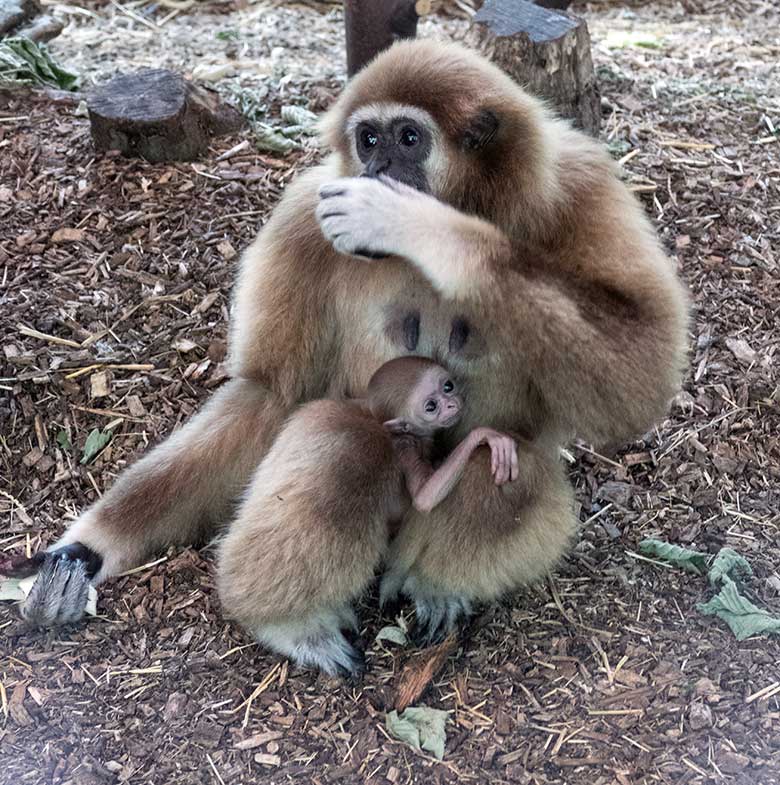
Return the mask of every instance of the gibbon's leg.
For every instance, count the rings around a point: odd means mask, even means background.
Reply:
[[[537,579],[555,564],[568,546],[576,530],[571,490],[555,454],[547,455],[518,440],[519,478],[513,482],[496,487],[490,469],[490,450],[482,446],[473,454],[461,480],[446,499],[428,514],[411,511],[391,545],[380,589],[381,602],[390,601],[399,593],[414,600],[417,614],[415,639],[423,645],[442,640],[468,614],[476,603],[494,600],[503,594]]]
[[[225,614],[240,623],[259,643],[291,659],[301,666],[319,669],[329,674],[356,678],[366,669],[363,654],[352,644],[359,630],[357,618],[350,602],[369,585],[381,553],[375,547],[367,549],[347,537],[329,538],[320,530],[329,528],[321,521],[306,515],[306,507],[295,504],[294,489],[288,487],[293,499],[284,490],[273,490],[273,451],[260,466],[250,484],[235,519],[219,546],[217,565],[217,588]],[[292,477],[293,484],[301,477]]]
[[[256,383],[237,379],[228,382],[190,422],[123,473],[111,489],[77,519],[48,553],[38,554],[29,562],[40,574],[22,608],[22,615],[32,623],[44,626],[76,621],[83,615],[89,582],[98,583],[141,562],[148,555],[168,545],[193,543],[211,535],[216,525],[227,518],[231,504],[270,445],[287,412],[282,402]]]

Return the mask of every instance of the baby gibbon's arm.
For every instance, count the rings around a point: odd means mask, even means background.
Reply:
[[[517,445],[511,437],[488,428],[477,428],[470,433],[450,454],[440,467],[434,471],[429,463],[420,457],[416,444],[403,437],[394,439],[397,452],[414,508],[422,512],[430,512],[449,495],[461,477],[471,455],[478,446],[486,444],[491,448],[491,469],[496,485],[501,485],[516,479],[518,474]]]

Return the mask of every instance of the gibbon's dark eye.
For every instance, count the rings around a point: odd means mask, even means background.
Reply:
[[[425,403],[424,407],[426,412],[431,413],[435,412],[437,410],[438,406],[437,402],[433,399],[428,399]]]
[[[369,149],[375,147],[378,143],[378,136],[373,130],[369,129],[363,129],[360,134],[360,140],[363,147]]]
[[[449,380],[446,380],[443,386],[443,391],[448,394],[452,392],[454,389],[454,385],[452,381],[448,379]]]
[[[401,133],[400,142],[405,146],[410,147],[416,145],[419,140],[419,134],[417,130],[410,126],[405,126]]]

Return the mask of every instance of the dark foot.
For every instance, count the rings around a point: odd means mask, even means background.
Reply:
[[[57,550],[36,555],[27,561],[36,565],[38,575],[27,598],[21,608],[22,617],[32,625],[46,627],[75,622],[82,618],[87,604],[90,580],[99,569],[102,561],[100,557],[81,543],[76,543]]]
[[[440,643],[452,632],[465,625],[472,613],[472,607],[470,601],[460,596],[432,595],[423,598],[419,597],[415,599],[416,613],[415,622],[409,634],[410,638],[414,644],[422,648]]]
[[[296,645],[293,657],[301,665],[318,669],[327,674],[340,677],[354,681],[359,680],[365,670],[365,658],[363,652],[350,642],[342,633],[338,632],[305,640]]]

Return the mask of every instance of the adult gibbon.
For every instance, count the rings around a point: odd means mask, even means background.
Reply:
[[[519,479],[497,488],[484,450],[475,451],[454,491],[429,514],[410,510],[389,548],[381,588],[383,599],[401,593],[413,599],[424,638],[441,637],[477,601],[489,600],[544,573],[561,556],[576,529],[571,492],[558,458],[559,446],[576,434],[593,443],[618,442],[645,431],[663,414],[679,383],[685,360],[687,300],[683,289],[642,208],[617,177],[616,168],[601,145],[559,120],[490,62],[461,46],[417,39],[395,44],[354,77],[323,121],[323,138],[332,153],[289,187],[264,229],[245,253],[236,285],[231,338],[232,378],[188,424],[122,474],[106,495],[84,512],[43,559],[43,569],[70,573],[22,610],[27,617],[45,624],[73,618],[83,597],[77,585],[91,577],[96,583],[135,565],[163,546],[205,539],[223,526],[242,527],[231,505],[239,493],[255,494],[253,475],[294,406],[315,398],[362,395],[372,374],[388,359],[411,353],[432,358],[462,381],[466,404],[460,422],[441,443],[442,456],[477,425],[519,434]]]

